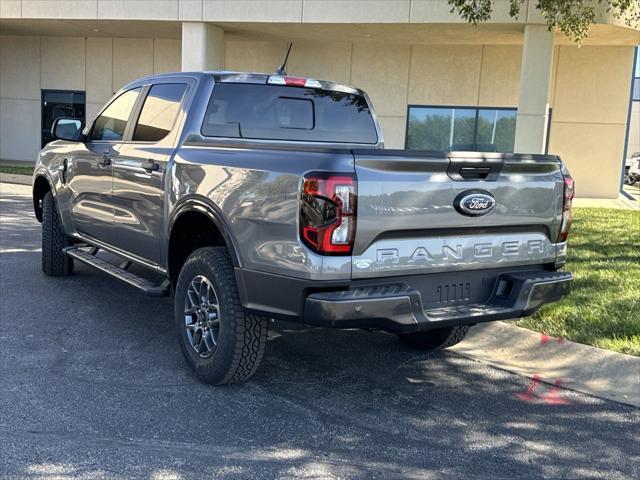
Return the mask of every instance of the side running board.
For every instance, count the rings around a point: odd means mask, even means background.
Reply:
[[[99,247],[74,246],[68,247],[63,250],[65,254],[85,264],[95,268],[141,290],[147,295],[157,297],[169,296],[170,288],[168,279],[158,285],[146,279],[126,270],[131,262],[124,262],[120,267],[113,264],[96,256]]]

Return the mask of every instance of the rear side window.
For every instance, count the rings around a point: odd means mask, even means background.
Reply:
[[[215,85],[213,94],[208,106],[202,129],[203,136],[242,138],[269,140],[375,144],[378,138],[371,113],[363,96],[350,93],[286,86],[221,83]]]
[[[137,123],[134,132],[132,140],[137,141],[159,141],[168,135],[172,128],[180,108],[181,102],[187,87],[186,84],[177,83],[175,84],[157,84],[152,86],[145,100]]]
[[[99,117],[95,120],[90,139],[96,141],[102,140],[113,141],[118,141],[122,140],[128,120],[141,88],[136,88],[124,92],[119,96],[103,111]]]

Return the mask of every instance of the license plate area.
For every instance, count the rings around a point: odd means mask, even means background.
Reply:
[[[483,302],[487,300],[491,294],[500,271],[494,270],[478,270],[480,271],[456,272],[443,273],[415,276],[411,285],[419,291],[425,308],[441,308]]]

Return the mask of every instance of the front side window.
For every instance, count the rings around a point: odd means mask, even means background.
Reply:
[[[128,120],[137,98],[142,88],[137,88],[127,91],[118,96],[102,113],[96,120],[94,124],[90,139],[94,141],[104,140],[107,141],[122,141]]]
[[[132,140],[137,141],[159,141],[168,135],[172,128],[179,111],[182,99],[187,88],[187,84],[177,83],[175,84],[157,84],[152,86],[145,100],[137,123],[134,132]]]
[[[516,109],[500,109],[465,107],[422,107],[410,106],[409,111],[406,144],[408,149],[447,151],[476,151],[512,153],[514,148],[516,116]]]
[[[221,83],[216,85],[205,116],[201,131],[204,136],[242,138],[266,140],[375,144],[377,140],[375,125],[369,108],[366,101],[362,95],[335,91],[287,86]]]

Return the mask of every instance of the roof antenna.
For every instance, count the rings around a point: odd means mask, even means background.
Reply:
[[[280,67],[276,70],[275,74],[280,75],[286,75],[286,71],[285,70],[286,66],[292,47],[293,43],[291,41],[288,46],[288,48],[284,61]]]

